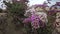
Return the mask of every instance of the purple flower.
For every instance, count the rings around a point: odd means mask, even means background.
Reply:
[[[30,23],[31,23],[32,28],[37,29],[40,27],[44,27],[44,23],[39,19],[38,15],[34,15],[36,14],[32,15],[31,17],[24,19],[23,23],[27,24]]]
[[[40,22],[38,21],[40,21],[38,16],[36,15],[32,15],[31,18],[31,24],[34,29],[36,29],[40,27],[39,24]]]
[[[32,15],[31,18],[32,21],[34,21],[34,19],[38,19],[39,21],[39,17],[36,15]]]
[[[49,13],[49,15],[52,15],[56,13],[56,11],[54,10],[50,10]]]
[[[56,2],[56,5],[60,6],[60,2]]]
[[[27,24],[27,23],[31,22],[31,19],[29,18],[25,18],[23,21],[23,23]]]

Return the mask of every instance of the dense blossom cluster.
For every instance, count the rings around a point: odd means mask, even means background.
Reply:
[[[33,7],[32,9],[29,9],[24,15],[29,17],[27,18],[22,22],[27,23],[31,23],[32,28],[37,29],[41,27],[44,27],[43,23],[44,24],[49,21],[47,19],[47,14],[45,12],[40,12],[36,11]],[[43,9],[41,10],[43,11]],[[39,9],[39,11],[40,11],[40,10]]]
[[[40,21],[38,16],[36,15],[32,15],[31,18],[31,23],[32,27],[36,29],[40,27],[39,24],[40,26],[40,22],[38,21]]]
[[[31,17],[27,18],[22,22],[26,24],[29,23],[31,23],[32,28],[37,29],[42,26],[43,27],[44,27],[43,22],[40,20],[38,15],[35,14],[31,15]]]
[[[47,15],[46,13],[42,12],[38,12],[35,14],[39,15],[39,19],[42,20],[42,21],[47,23],[48,22]]]
[[[25,19],[23,22],[26,24],[28,23],[31,23],[31,26],[33,29],[39,29],[42,28],[43,29],[43,31],[45,31],[44,28],[47,27],[47,29],[49,29],[53,27],[52,24],[54,24],[54,27],[56,25],[56,28],[60,32],[60,30],[59,30],[60,28],[59,27],[60,27],[60,17],[59,16],[60,16],[60,9],[59,6],[55,6],[54,4],[53,6],[50,7],[49,6],[45,6],[45,5],[34,5],[36,7],[28,9],[28,11],[26,11],[26,13],[24,14],[26,16],[28,15],[28,18]],[[56,21],[57,24],[54,23],[54,21]],[[49,30],[50,32],[53,29]],[[56,18],[58,18],[57,20]],[[56,19],[56,20],[55,20]]]

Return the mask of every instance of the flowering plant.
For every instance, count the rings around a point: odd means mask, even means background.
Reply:
[[[44,23],[40,20],[38,15],[34,14],[32,15],[30,16],[32,17],[27,18],[22,22],[26,23],[24,24],[31,23],[31,25],[33,29],[37,29],[41,27],[44,27]]]

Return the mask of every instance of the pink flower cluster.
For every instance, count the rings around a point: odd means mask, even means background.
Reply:
[[[36,29],[40,27],[39,24],[40,26],[40,22],[38,21],[40,21],[38,16],[36,15],[32,15],[31,18],[31,23],[32,27]]]
[[[36,14],[32,15],[31,17],[27,18],[23,21],[23,23],[27,24],[27,23],[31,23],[32,28],[34,28],[34,29],[38,29],[39,27],[42,27],[39,25],[43,24],[39,18],[38,15],[35,15]],[[43,25],[42,26],[43,26]]]

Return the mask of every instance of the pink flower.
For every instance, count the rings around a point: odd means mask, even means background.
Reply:
[[[40,20],[38,15],[33,14],[31,17],[24,19],[23,23],[27,24],[30,23],[31,23],[32,28],[37,29],[40,27],[44,27],[44,23]]]
[[[36,29],[40,27],[39,24],[40,24],[39,20],[40,21],[38,16],[36,15],[32,15],[31,18],[31,22],[32,20],[31,24],[34,29]]]

